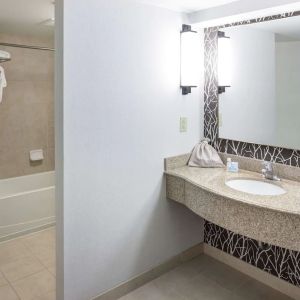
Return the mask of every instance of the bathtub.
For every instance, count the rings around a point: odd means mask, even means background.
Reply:
[[[54,178],[55,174],[54,171],[48,172],[0,180],[0,242],[12,238],[48,227],[55,224],[55,193]]]

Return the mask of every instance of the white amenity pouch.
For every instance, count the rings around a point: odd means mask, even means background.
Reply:
[[[209,168],[220,168],[224,167],[224,165],[217,151],[210,145],[209,144],[207,140],[202,140],[199,144],[195,146],[190,157],[188,164],[188,166],[194,167]]]

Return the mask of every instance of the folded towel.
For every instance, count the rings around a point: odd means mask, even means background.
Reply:
[[[4,61],[12,59],[11,58],[11,57],[10,53],[2,50],[0,50],[0,62],[3,58]]]
[[[224,167],[224,165],[219,155],[215,149],[210,145],[209,145],[207,140],[205,138],[204,140],[194,147],[193,151],[189,160],[188,165],[192,167],[213,168],[220,168]]]
[[[2,102],[3,94],[3,90],[6,86],[7,88],[7,82],[6,80],[4,68],[1,65],[0,68],[0,103]]]

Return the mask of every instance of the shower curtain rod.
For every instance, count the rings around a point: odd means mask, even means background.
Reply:
[[[19,48],[23,48],[36,50],[51,51],[55,51],[55,49],[46,47],[32,46],[19,44],[5,43],[0,42],[0,46],[14,47]]]

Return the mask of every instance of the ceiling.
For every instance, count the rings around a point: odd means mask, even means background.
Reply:
[[[164,7],[172,10],[189,13],[192,12],[209,8],[219,6],[238,1],[239,0],[141,0],[142,2],[157,6]]]
[[[0,32],[21,31],[31,31],[43,33],[49,33],[54,30],[53,25],[49,27],[49,22],[45,22],[54,18],[54,0],[1,0],[0,19]]]
[[[0,19],[0,32],[12,32],[23,33],[21,32],[36,34],[53,34],[54,29],[53,24],[55,22],[48,21],[54,18],[54,0],[1,0]],[[191,12],[217,6],[224,5],[238,0],[138,0],[138,1],[152,5],[158,6],[177,11],[184,12]]]

